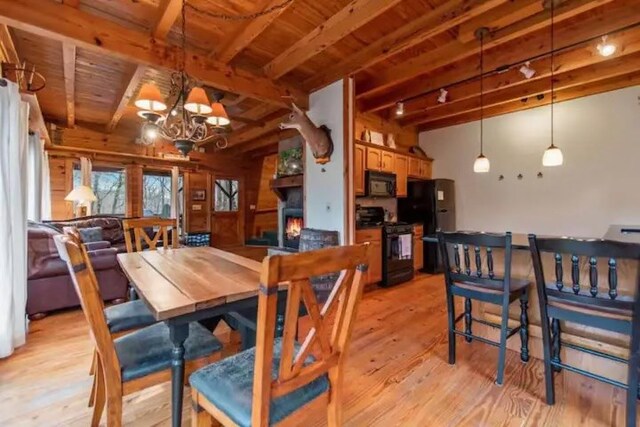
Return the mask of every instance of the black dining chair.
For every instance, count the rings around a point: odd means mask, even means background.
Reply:
[[[555,404],[554,373],[563,368],[627,390],[627,409],[626,426],[636,426],[640,335],[640,270],[634,284],[630,288],[631,292],[619,293],[618,268],[620,260],[629,260],[636,263],[640,260],[640,244],[601,240],[586,240],[563,238],[538,238],[534,235],[529,235],[530,249],[532,256],[540,307],[545,370],[546,400],[549,405]],[[630,339],[628,360],[611,354],[561,341],[561,320],[628,335]],[[628,380],[627,384],[563,363],[560,357],[560,351],[562,346],[618,362],[628,364]],[[598,260],[607,266],[607,282],[604,288],[599,283]],[[541,256],[548,253],[553,261],[553,272],[548,276],[545,271]],[[587,261],[588,285],[581,282],[580,260]],[[570,283],[565,283],[563,259],[570,268]]]
[[[529,361],[528,338],[528,318],[527,314],[528,300],[527,289],[530,283],[525,280],[511,278],[512,238],[511,233],[501,234],[493,234],[474,232],[439,232],[437,234],[443,261],[448,315],[449,364],[456,364],[456,335],[464,336],[468,343],[475,339],[481,342],[499,347],[498,369],[496,382],[499,386],[503,384],[507,339],[519,332],[521,340],[521,360],[525,362]],[[501,306],[501,324],[496,324],[483,319],[477,319],[472,316],[472,300]],[[472,334],[472,326],[473,322],[500,329],[500,341],[497,342]],[[519,299],[521,308],[520,325],[514,328],[508,326],[510,304]],[[504,272],[501,276],[494,273],[494,257],[496,249],[504,251]],[[464,312],[456,317],[454,300],[456,296],[465,298]],[[464,319],[464,331],[456,329],[456,324]],[[486,271],[483,271],[482,252],[486,259]],[[471,251],[473,250],[474,266],[471,261]]]

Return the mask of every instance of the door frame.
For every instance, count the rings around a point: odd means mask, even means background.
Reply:
[[[211,227],[211,235],[212,247],[214,241],[215,217],[218,214],[222,215],[227,214],[236,214],[238,217],[238,234],[240,242],[239,245],[244,246],[245,242],[245,178],[244,174],[232,175],[234,174],[211,174],[211,178],[210,182],[211,188]],[[238,211],[226,212],[215,212],[215,181],[219,179],[223,180],[225,179],[238,181]]]

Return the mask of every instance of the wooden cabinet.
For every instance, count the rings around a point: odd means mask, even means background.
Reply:
[[[431,160],[420,160],[420,174],[421,178],[426,179],[431,179],[432,174],[432,170],[431,168],[432,164]]]
[[[379,149],[370,147],[366,147],[366,170],[372,170],[377,171],[381,170],[382,162],[382,151]]]
[[[409,157],[408,176],[413,178],[424,179],[431,179],[431,160],[426,159],[422,159],[415,157]]]
[[[365,195],[365,147],[361,145],[355,145],[354,150],[354,189],[355,195]]]
[[[394,172],[396,175],[396,197],[407,197],[408,164],[409,159],[407,156],[396,154],[395,157],[394,168]]]
[[[395,156],[393,152],[385,151],[381,151],[381,165],[380,170],[383,172],[393,173],[394,171],[394,158]]]
[[[418,270],[423,268],[423,252],[424,250],[423,245],[424,243],[422,239],[424,233],[422,225],[415,225],[414,228],[414,269]]]
[[[371,258],[367,274],[366,282],[367,284],[380,282],[382,279],[382,232],[381,228],[372,228],[370,229],[364,229],[356,230],[356,243],[362,243],[369,242],[371,245]]]
[[[420,178],[421,176],[420,159],[414,157],[410,157],[408,163],[408,176],[414,178]]]

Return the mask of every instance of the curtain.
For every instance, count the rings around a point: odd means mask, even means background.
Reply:
[[[81,186],[82,185],[92,188],[91,175],[92,177],[92,164],[90,159],[86,157],[80,157],[81,182]],[[87,215],[92,215],[92,203],[87,203]],[[97,190],[93,188],[94,192]]]
[[[0,87],[0,189],[3,201],[0,205],[0,278],[0,351],[0,358],[9,356],[15,348],[25,344],[27,327],[26,311],[27,263],[27,192],[28,104],[21,101],[18,86],[8,81],[6,87]]]
[[[34,221],[39,222],[43,219],[50,219],[50,211],[51,207],[50,200],[50,183],[48,158],[47,154],[44,150],[44,144],[38,133],[31,133],[28,139],[28,210],[28,219]]]

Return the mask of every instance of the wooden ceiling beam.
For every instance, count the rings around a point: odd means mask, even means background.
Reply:
[[[228,139],[228,148],[245,143],[273,131],[277,131],[281,122],[285,120],[288,111],[280,110],[264,118],[264,126],[260,127],[246,127],[232,134]]]
[[[152,34],[154,38],[164,40],[174,24],[181,12],[182,6],[182,0],[162,0],[158,8],[159,13]]]
[[[464,43],[470,42],[475,40],[475,33],[478,28],[486,27],[493,32],[543,11],[543,2],[539,0],[522,0],[506,2],[486,13],[484,13],[464,22],[459,26],[457,40]]]
[[[107,132],[112,132],[115,128],[126,111],[132,99],[135,95],[139,86],[145,75],[147,67],[138,64],[131,75],[127,77],[127,82],[124,88],[112,115],[111,119],[107,125]]]
[[[582,97],[620,89],[640,84],[640,70],[629,74],[573,87],[556,92],[555,103],[566,101]],[[550,104],[550,97],[546,95],[543,99],[531,98],[525,103],[518,100],[488,108],[484,110],[484,117],[488,118],[542,106]],[[441,120],[422,125],[418,128],[419,132],[427,131],[461,124],[479,120],[480,116],[480,111],[473,111]]]
[[[0,60],[16,64],[20,64],[21,62],[16,49],[11,35],[7,26],[3,24],[0,24]]]
[[[299,135],[297,131],[291,129],[282,131],[276,130],[244,143],[235,147],[233,152],[237,154],[242,154],[247,153],[273,145],[277,146],[280,141],[294,137]]]
[[[559,91],[577,86],[589,84],[604,80],[629,74],[640,69],[640,53],[620,57],[578,69],[554,75],[555,89]],[[551,85],[550,78],[529,81],[521,85],[515,85],[506,89],[492,92],[484,95],[484,106],[487,108],[516,101],[526,102],[530,99],[537,96],[545,96],[550,93]],[[407,125],[415,125],[424,124],[475,111],[480,110],[481,106],[480,96],[478,95],[456,104],[446,104],[441,107],[430,110],[403,123]]]
[[[75,127],[75,85],[76,63],[76,46],[69,43],[62,43],[63,57],[63,66],[66,102],[67,118],[67,127]]]
[[[610,35],[609,40],[617,46],[617,54],[613,57],[604,57],[598,54],[595,43],[587,43],[576,48],[558,53],[554,57],[554,67],[563,73],[596,64],[610,61],[616,58],[640,52],[640,28],[635,28]],[[450,110],[470,99],[478,96],[480,91],[480,83],[479,78],[447,88],[448,96],[446,103],[438,103],[437,98],[437,92],[405,103],[403,116],[397,120],[402,124],[414,123],[417,117],[423,117],[439,110]],[[485,96],[495,91],[502,91],[515,86],[525,85],[533,81],[542,79],[547,81],[551,73],[551,57],[547,56],[531,62],[530,67],[535,70],[535,74],[529,81],[521,74],[518,67],[514,67],[504,72],[485,76],[483,84]]]
[[[226,64],[230,63],[233,59],[256,39],[261,34],[270,26],[272,22],[276,19],[286,10],[288,6],[279,9],[250,21],[247,25],[243,25],[241,29],[230,38],[226,45],[221,49],[219,53],[212,52],[212,56],[222,63]],[[256,2],[256,10],[265,10],[281,4],[283,0],[260,0]]]
[[[359,28],[398,4],[402,0],[353,0],[337,13],[331,17],[279,55],[264,67],[265,74],[272,78],[277,79],[334,44]]]
[[[0,0],[0,22],[22,30],[60,41],[73,43],[80,47],[105,52],[131,62],[173,70],[178,68],[180,54],[179,49],[160,40],[152,39],[147,35],[91,14],[53,2],[43,2],[35,0]],[[308,108],[308,94],[297,88],[280,83],[249,71],[230,67],[204,57],[194,50],[188,50],[185,69],[190,75],[206,84],[228,91],[285,107],[290,103],[292,98],[304,108]]]
[[[419,71],[419,78],[409,79],[403,82],[401,78],[390,83],[384,83],[385,89],[378,95],[381,85],[365,93],[359,93],[359,106],[362,111],[376,111],[393,106],[396,102],[449,85],[454,82],[469,79],[479,74],[478,58],[480,43],[476,42],[466,46],[456,41],[409,61],[424,71]],[[559,7],[556,22],[592,10],[581,19],[572,20],[568,25],[560,26],[556,29],[556,49],[575,44],[603,33],[612,32],[629,25],[636,24],[640,15],[640,3],[634,0],[616,2],[613,7],[595,8],[611,0],[576,0]],[[506,65],[520,62],[535,56],[548,54],[550,49],[549,33],[546,27],[549,23],[547,11],[519,22],[516,26],[510,26],[493,34],[489,42],[485,42],[485,72],[490,72]],[[394,79],[386,69],[384,79],[388,82]],[[366,83],[357,85],[357,91],[367,91],[362,86],[368,87]],[[427,80],[423,75],[430,73],[438,77]],[[431,56],[431,63],[424,63],[426,56]],[[532,33],[531,29],[538,30],[526,37],[520,37],[527,33]],[[469,59],[469,51],[475,58],[478,62]]]
[[[63,0],[62,3],[66,5],[71,7],[78,8],[80,3],[80,0]]]
[[[391,33],[378,39],[374,42],[331,67],[305,81],[305,88],[311,91],[331,83],[338,79],[372,66],[420,43],[440,33],[444,32],[469,19],[479,15],[506,2],[508,0],[452,0],[445,3],[431,11],[406,24],[399,27]]]

